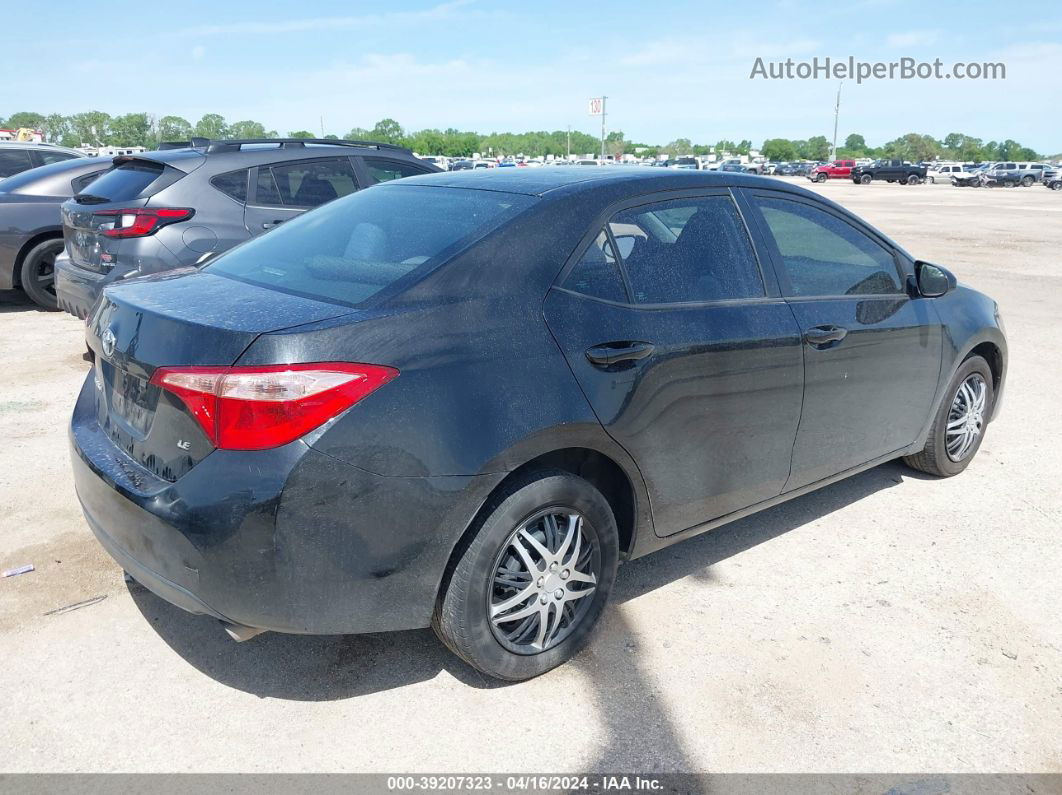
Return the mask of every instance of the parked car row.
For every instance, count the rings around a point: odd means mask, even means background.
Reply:
[[[105,286],[128,278],[194,264],[263,233],[314,207],[373,184],[440,170],[414,156],[408,149],[379,143],[296,139],[196,140],[134,155],[109,158],[70,158],[24,172],[0,183],[0,288],[21,287],[33,301],[46,308],[60,308],[85,319]]]

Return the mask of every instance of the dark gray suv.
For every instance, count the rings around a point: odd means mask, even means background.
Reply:
[[[192,139],[191,144],[114,159],[114,167],[62,206],[65,254],[56,259],[56,293],[60,308],[86,319],[104,286],[122,279],[188,266],[262,233],[307,210],[376,183],[440,170],[414,156],[408,149],[381,143],[309,139],[225,140]]]

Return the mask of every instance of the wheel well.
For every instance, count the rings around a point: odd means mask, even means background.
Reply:
[[[1001,352],[997,346],[990,342],[983,342],[973,348],[966,358],[977,355],[983,357],[987,362],[992,373],[993,387],[994,392],[998,391],[1003,371],[1003,364]]]
[[[60,228],[39,233],[25,243],[21,248],[15,258],[13,267],[12,284],[19,287],[21,286],[21,269],[24,258],[35,246],[47,240],[54,239],[63,239],[63,234]]]

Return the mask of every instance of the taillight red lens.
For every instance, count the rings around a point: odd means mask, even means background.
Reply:
[[[115,218],[113,227],[100,228],[99,232],[104,236],[112,238],[130,238],[148,236],[164,226],[189,219],[196,213],[193,208],[130,208],[126,209],[107,210],[94,213],[94,217]]]
[[[377,365],[346,363],[317,363],[253,367],[184,367],[158,368],[150,382],[181,399],[217,448],[238,450],[259,450],[281,446],[297,439],[341,413],[398,375],[396,369]]]

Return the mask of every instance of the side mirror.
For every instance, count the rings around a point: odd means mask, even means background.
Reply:
[[[922,261],[915,261],[915,274],[918,291],[921,296],[930,298],[942,296],[958,285],[954,275],[945,268]]]

